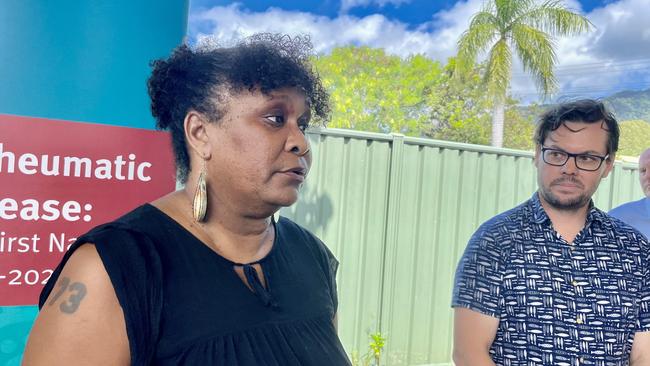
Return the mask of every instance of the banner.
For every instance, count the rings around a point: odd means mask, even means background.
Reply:
[[[79,236],[93,227],[114,219],[138,206],[175,190],[175,170],[169,135],[163,132],[131,128],[5,115],[0,114],[0,306],[33,305],[37,303],[39,293],[70,244]]]

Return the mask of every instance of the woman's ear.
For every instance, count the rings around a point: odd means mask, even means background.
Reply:
[[[202,114],[191,109],[186,115],[184,121],[184,129],[186,140],[190,149],[204,159],[209,159],[211,154],[210,141],[207,130],[207,126],[210,122],[207,121]]]

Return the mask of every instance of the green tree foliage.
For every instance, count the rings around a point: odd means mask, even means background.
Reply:
[[[429,122],[429,112],[427,100],[440,82],[442,75],[442,69],[438,62],[419,55],[403,59],[399,57],[386,54],[383,49],[348,46],[334,49],[330,55],[315,58],[314,63],[320,74],[326,87],[330,90],[332,99],[332,120],[329,126],[377,132],[397,132],[409,135],[419,135],[421,128]]]
[[[523,150],[534,150],[534,144],[533,137],[535,126],[535,120],[536,116],[528,117],[523,116],[512,102],[506,109],[505,114],[504,137],[503,146],[509,148]]]
[[[646,148],[650,147],[650,123],[640,120],[634,120],[630,121],[625,121],[620,123],[621,136],[620,134],[618,155],[631,156],[639,156]]]
[[[325,85],[331,93],[332,105],[332,119],[328,126],[375,132],[396,132],[411,136],[432,138],[467,143],[488,145],[490,140],[490,115],[493,101],[488,95],[482,82],[483,65],[474,65],[471,70],[455,77],[455,59],[451,58],[444,67],[437,62],[420,55],[403,58],[387,54],[381,49],[348,46],[334,49],[331,53],[314,59],[314,63]],[[506,147],[528,149],[532,134],[532,119],[523,117],[516,106],[516,101],[509,99],[506,108]]]
[[[491,102],[481,84],[480,67],[475,65],[471,70],[457,77],[454,77],[456,60],[452,57],[444,69],[444,76],[436,89],[437,93],[430,95],[429,100],[431,111],[430,115],[431,119],[430,124],[423,129],[423,135],[437,139],[485,145],[489,143],[490,126],[489,121],[489,113]]]
[[[472,17],[469,28],[464,32],[458,42],[458,70],[463,71],[471,68],[479,54],[488,51],[487,65],[484,78],[488,91],[493,98],[492,145],[501,147],[503,138],[504,112],[507,102],[507,92],[511,79],[512,57],[514,51],[523,64],[524,70],[532,75],[538,88],[546,95],[556,87],[556,81],[553,71],[556,59],[552,36],[576,35],[588,30],[591,24],[586,18],[565,8],[561,0],[548,0],[541,2],[533,0],[487,0],[484,4],[484,8]]]

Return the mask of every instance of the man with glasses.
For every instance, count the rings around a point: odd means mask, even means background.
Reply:
[[[610,173],[618,146],[619,130],[617,122],[601,103],[593,100],[580,100],[559,105],[544,114],[535,132],[536,148],[534,161],[537,168],[538,191],[526,202],[485,222],[472,237],[457,268],[452,304],[454,308],[454,360],[457,366],[505,365],[510,366],[549,365],[650,366],[650,245],[639,231],[595,208],[591,199],[601,180]]]
[[[639,156],[639,180],[645,197],[637,201],[629,202],[613,209],[609,213],[610,215],[620,219],[636,228],[644,234],[650,240],[650,147]]]

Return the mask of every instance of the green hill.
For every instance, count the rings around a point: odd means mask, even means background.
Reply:
[[[619,121],[636,120],[643,120],[650,123],[650,89],[642,91],[626,91],[620,92],[606,98],[604,99],[610,106]]]
[[[620,123],[621,134],[620,138],[618,154],[626,156],[637,156],[650,145],[650,89],[642,91],[623,91],[602,99],[615,114],[617,119]],[[517,108],[525,120],[534,121],[551,105],[535,105],[521,106]]]
[[[650,123],[650,89],[642,91],[624,91],[614,94],[603,99],[614,113],[619,122],[627,121],[640,120]],[[533,120],[541,113],[548,108],[551,104],[536,105],[522,106],[518,108],[519,112],[526,118]]]

